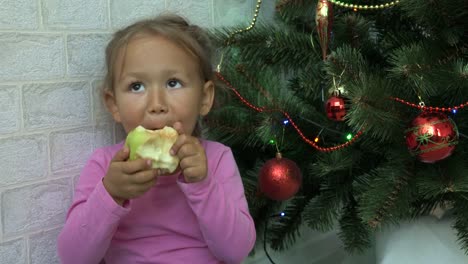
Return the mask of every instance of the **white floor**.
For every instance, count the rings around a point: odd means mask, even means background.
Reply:
[[[397,228],[386,229],[382,232],[378,233],[376,237],[376,263],[381,264],[392,264],[396,263],[401,264],[468,264],[468,256],[460,249],[461,245],[457,242],[456,231],[451,228],[453,221],[450,217],[440,220],[435,217],[430,216],[421,218],[416,221],[403,223]]]
[[[304,227],[301,231],[301,236],[291,249],[282,252],[268,251],[273,260],[277,264],[468,264],[468,258],[457,241],[456,233],[451,227],[453,220],[449,218],[440,220],[434,217],[422,217],[416,221],[402,223],[397,227],[387,228],[375,235],[375,247],[358,256],[350,256],[344,251],[342,244],[335,231],[324,233],[316,232]],[[256,254],[246,260],[242,264],[270,264],[262,248],[258,248]]]
[[[276,252],[270,249],[268,252],[272,259],[277,264],[359,264],[374,264],[375,262],[374,249],[370,249],[361,256],[353,256],[347,255],[342,246],[342,244],[335,231],[324,233],[313,231],[305,227],[301,229],[301,236],[297,241],[292,248],[283,252]],[[270,264],[271,262],[267,258],[264,252],[263,248],[259,248],[254,256],[248,258],[243,264]]]

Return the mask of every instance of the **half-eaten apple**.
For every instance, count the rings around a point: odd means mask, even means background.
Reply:
[[[129,160],[134,160],[140,158],[148,159],[152,160],[152,168],[156,169],[160,169],[162,174],[172,173],[176,170],[179,164],[179,158],[176,156],[172,156],[169,151],[177,139],[178,135],[177,131],[174,128],[166,126],[164,128],[156,130],[148,130],[141,126],[139,126],[128,133],[125,144],[129,148],[130,152]]]

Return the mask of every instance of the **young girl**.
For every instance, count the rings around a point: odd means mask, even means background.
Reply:
[[[180,158],[180,170],[172,175],[159,175],[158,171],[151,168],[150,161],[142,159],[129,161],[129,149],[122,143],[96,150],[82,171],[65,225],[58,239],[58,251],[62,264],[87,264],[98,263],[103,259],[107,264],[152,263],[192,263],[240,263],[248,255],[255,242],[255,227],[249,212],[239,172],[230,149],[222,144],[197,138],[200,134],[198,119],[209,112],[213,103],[214,87],[210,53],[207,37],[199,27],[188,24],[183,18],[173,15],[164,15],[151,20],[141,21],[117,32],[107,47],[106,54],[107,72],[104,88],[104,100],[115,121],[121,123],[127,133],[139,125],[149,129],[159,129],[170,125],[180,133],[170,152]]]

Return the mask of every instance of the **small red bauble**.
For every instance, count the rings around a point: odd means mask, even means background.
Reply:
[[[261,192],[271,199],[280,201],[289,199],[296,194],[300,187],[302,178],[300,170],[296,163],[286,158],[282,158],[280,153],[277,153],[276,158],[268,160],[263,166],[260,171],[259,178],[259,186]]]
[[[327,101],[325,106],[327,115],[328,118],[335,121],[343,121],[344,119],[345,114],[346,116],[345,102],[343,98],[338,96],[331,96]]]
[[[405,131],[406,144],[411,154],[418,157],[419,160],[426,163],[432,163],[449,157],[453,152],[458,141],[459,137],[458,130],[455,123],[446,114],[438,112],[423,112],[413,120],[409,128]]]

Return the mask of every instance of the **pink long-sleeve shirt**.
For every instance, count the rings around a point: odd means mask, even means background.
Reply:
[[[239,172],[230,149],[220,143],[204,140],[202,144],[205,148],[208,160],[208,177],[199,183],[185,183],[181,174],[159,177],[156,185],[142,196],[131,200],[122,207],[115,202],[103,186],[102,180],[115,153],[122,147],[123,143],[96,150],[82,171],[65,225],[58,238],[58,254],[63,264],[88,264],[99,263],[103,258],[107,264],[151,263],[168,264],[189,263],[193,264],[230,263],[241,263],[254,246],[256,236],[254,224],[249,212]]]

